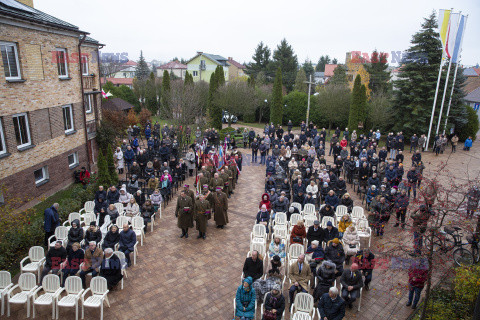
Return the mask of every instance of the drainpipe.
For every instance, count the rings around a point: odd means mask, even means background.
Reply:
[[[86,37],[86,33],[85,35],[84,33],[82,39],[81,37],[78,44],[79,64],[79,71],[81,87],[81,90],[80,90],[82,98],[82,108],[81,108],[83,116],[84,132],[85,141],[85,145],[87,157],[87,167],[88,171],[91,171],[91,166],[89,154],[88,141],[88,135],[86,121],[86,114],[84,109],[85,103],[85,98],[83,82],[82,66],[81,61],[81,44],[85,41]]]
[[[99,50],[103,48],[105,46],[101,45],[99,48],[97,45],[97,65],[99,76],[99,89],[100,93],[102,91],[101,78],[101,74],[100,55]],[[99,112],[99,109],[101,105],[101,101],[100,99],[100,103],[97,107],[97,99],[95,99],[95,105],[94,103],[95,111],[94,109],[95,114],[96,126],[96,131],[100,124]],[[105,75],[105,82],[107,78]]]

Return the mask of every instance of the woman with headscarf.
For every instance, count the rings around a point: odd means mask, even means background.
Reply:
[[[248,277],[243,280],[242,286],[241,284],[237,289],[235,301],[235,320],[250,320],[254,318],[256,310],[255,309],[255,301],[256,297],[255,290],[252,286],[253,281],[251,277]]]
[[[117,217],[118,219],[119,214],[118,210],[114,204],[110,204],[105,212],[109,215],[111,223],[115,224],[116,222]]]
[[[269,233],[269,227],[268,229],[270,218],[270,213],[267,209],[267,208],[266,204],[262,204],[262,205],[259,212],[257,214],[256,219],[256,223],[264,225],[266,229],[266,232]]]
[[[135,198],[131,198],[130,201],[125,208],[125,216],[129,217],[131,221],[132,216],[133,217],[139,215],[140,211],[140,207],[139,206],[136,202]]]
[[[271,206],[270,197],[268,193],[264,193],[262,196],[262,199],[259,205],[259,209],[261,209],[263,205],[265,205],[268,212],[269,211],[271,210]]]
[[[115,246],[120,240],[120,236],[118,227],[116,225],[112,225],[103,240],[102,249],[105,250],[106,248],[110,248],[114,250],[115,250]]]
[[[264,311],[264,319],[274,319],[279,320],[281,319],[285,309],[285,299],[281,291],[281,286],[275,284],[271,291],[266,296],[264,303],[265,310]]]
[[[72,223],[71,227],[68,232],[68,240],[66,250],[67,248],[67,252],[71,249],[72,245],[77,242],[80,243],[84,238],[84,231],[80,224],[80,220],[76,219],[72,221]]]
[[[284,243],[282,243],[281,239],[279,236],[275,236],[273,240],[271,242],[269,246],[269,251],[268,253],[271,260],[274,256],[278,256],[279,257],[283,260],[285,260],[286,254],[286,248]]]

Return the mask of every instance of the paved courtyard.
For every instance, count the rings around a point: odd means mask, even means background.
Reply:
[[[174,215],[175,199],[164,209],[162,218],[158,220],[153,233],[148,232],[144,241],[144,246],[140,247],[136,265],[128,270],[128,279],[125,279],[123,290],[117,289],[109,293],[111,308],[105,308],[105,319],[233,319],[233,300],[236,290],[239,285],[244,261],[249,248],[250,234],[264,185],[265,166],[248,165],[248,150],[243,150],[247,158],[234,195],[230,198],[228,211],[230,222],[224,230],[216,229],[213,220],[210,220],[206,240],[196,239],[197,231],[191,230],[189,239],[181,239]],[[375,270],[370,292],[364,291],[360,312],[348,309],[346,319],[406,319],[412,310],[405,305],[408,292],[406,287],[407,273],[395,261],[385,260],[385,267]],[[450,152],[436,158],[432,153],[424,153],[424,161],[427,168],[426,175],[433,175],[441,162],[448,159],[449,173],[442,174],[441,180],[447,181],[454,176],[459,180],[468,173],[471,178],[478,176],[480,168],[480,152],[475,147],[468,153],[460,150],[449,158]],[[408,232],[402,232],[392,226],[392,220],[382,240],[372,238],[372,249],[379,259],[383,256],[379,252],[385,250],[393,239],[411,247],[411,240]],[[25,318],[25,308],[13,307],[13,318],[20,319]],[[98,319],[100,314],[97,310],[86,309],[86,319]],[[50,309],[42,308],[36,318],[47,319],[51,317]],[[60,315],[60,319],[74,319],[74,312],[64,309]],[[355,205],[361,205],[359,199],[355,197]],[[406,151],[405,158],[409,158],[410,154]],[[288,295],[286,287],[283,294]],[[354,190],[348,189],[352,195]]]

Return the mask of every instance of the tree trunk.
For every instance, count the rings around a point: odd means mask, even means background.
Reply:
[[[427,278],[427,283],[423,308],[421,313],[420,320],[425,320],[427,315],[427,308],[430,297],[431,289],[431,281],[433,269],[433,253],[434,235],[434,231],[431,231],[429,236],[431,237],[430,246],[428,249],[427,257],[428,261],[428,266],[429,270]]]

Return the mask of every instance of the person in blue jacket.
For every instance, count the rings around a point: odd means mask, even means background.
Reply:
[[[147,125],[145,130],[145,134],[146,140],[149,140],[151,136],[151,130],[150,126]]]
[[[58,203],[54,203],[51,207],[46,209],[44,212],[44,226],[45,234],[44,245],[48,247],[48,239],[53,235],[54,235],[56,227],[60,225],[60,220],[58,212],[59,205]]]
[[[270,213],[267,209],[267,207],[264,203],[261,207],[260,211],[258,211],[256,218],[256,223],[259,224],[264,224],[266,228],[266,232],[268,233],[269,231],[268,224],[269,226],[270,217]]]
[[[253,281],[251,277],[246,277],[243,281],[242,285],[239,286],[237,290],[236,295],[235,302],[236,300],[235,320],[252,320],[255,316],[255,301],[256,297],[255,290],[252,286]]]
[[[464,146],[464,150],[469,151],[472,146],[473,141],[471,136],[469,136],[465,141]]]
[[[127,146],[127,150],[124,152],[124,156],[125,162],[127,166],[127,170],[129,171],[131,167],[135,157],[135,154],[131,147],[132,146]]]
[[[336,287],[331,287],[328,293],[323,294],[318,303],[318,310],[320,315],[320,319],[325,320],[323,319],[334,320],[342,320],[345,316],[345,302],[343,298],[341,298]]]
[[[119,249],[119,251],[121,251],[125,254],[127,262],[128,267],[132,266],[131,265],[130,253],[134,252],[134,246],[137,242],[136,233],[130,228],[128,224],[124,224],[122,232],[120,232]]]

